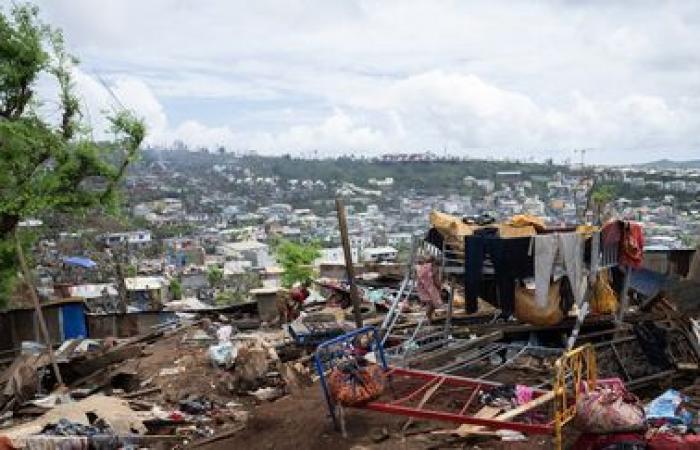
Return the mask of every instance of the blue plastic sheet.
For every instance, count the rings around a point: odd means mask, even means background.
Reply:
[[[670,423],[679,425],[683,424],[689,426],[692,422],[692,415],[689,411],[679,406],[687,399],[681,393],[673,389],[669,389],[661,395],[652,400],[645,408],[646,420],[655,420],[662,419],[666,420]]]
[[[67,257],[63,258],[64,265],[65,264],[86,268],[93,268],[97,266],[95,262],[88,258],[84,257],[79,257],[76,256],[72,257]]]

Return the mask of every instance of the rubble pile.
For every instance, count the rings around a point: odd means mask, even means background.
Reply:
[[[274,400],[308,383],[308,369],[303,363],[281,360],[275,349],[289,345],[280,330],[239,333],[232,326],[206,319],[192,323],[184,322],[153,333],[128,339],[74,340],[65,342],[56,353],[66,386],[55,386],[46,353],[19,356],[2,374],[2,385],[0,435],[14,436],[19,444],[38,442],[32,435],[23,434],[27,429],[42,437],[41,442],[52,437],[100,438],[102,448],[111,448],[108,442],[140,442],[138,438],[153,438],[143,441],[154,443],[161,437],[177,437],[176,441],[166,439],[172,445],[212,436],[219,430],[244,425],[257,404]],[[116,431],[109,424],[110,413],[90,400],[106,396],[117,401],[137,418],[140,430],[130,426]],[[75,405],[86,417],[73,418],[59,417],[54,421],[45,416],[61,411],[61,407]],[[44,425],[39,429],[35,427],[25,428],[38,420]],[[88,410],[82,406],[88,401],[92,407]]]
[[[407,448],[468,447],[574,448],[579,449],[628,448],[692,448],[700,427],[700,303],[697,283],[681,274],[655,274],[644,267],[638,224],[616,221],[601,227],[549,229],[533,217],[519,216],[499,225],[480,217],[470,221],[435,212],[429,233],[414,242],[410,262],[405,268],[373,266],[355,279],[359,299],[347,279],[326,277],[315,280],[315,293],[308,282],[288,290],[262,290],[257,312],[248,304],[243,321],[237,309],[188,310],[146,332],[125,338],[67,339],[54,351],[64,384],[57,382],[46,347],[29,341],[0,374],[0,437],[16,448],[59,448],[61,444],[98,448],[143,447],[177,448],[189,445],[253,448],[309,448],[319,445],[403,446]]]

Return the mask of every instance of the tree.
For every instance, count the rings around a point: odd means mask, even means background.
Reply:
[[[605,184],[606,185],[595,186],[591,192],[590,199],[593,205],[594,212],[598,223],[602,223],[602,214],[606,206],[612,201],[615,196],[615,190],[614,186]]]
[[[207,277],[209,284],[212,288],[219,286],[223,278],[223,273],[221,269],[215,266],[211,266],[208,270]]]
[[[81,121],[80,103],[73,91],[72,68],[78,61],[66,52],[61,32],[39,21],[37,7],[26,4],[15,4],[8,15],[0,9],[0,265],[1,287],[11,288],[18,266],[33,302],[40,327],[58,384],[63,382],[54,356],[50,339],[25,253],[25,246],[18,230],[19,221],[38,214],[104,207],[114,210],[117,204],[117,187],[129,164],[136,156],[145,135],[145,125],[130,112],[118,111],[109,117],[114,141],[103,145],[94,142],[87,127]],[[56,82],[58,93],[58,119],[54,121],[40,110],[41,101],[36,94],[37,79],[46,75]],[[7,257],[13,252],[10,242],[14,242],[14,258]]]
[[[66,52],[61,32],[40,21],[37,7],[25,4],[14,5],[9,13],[0,10],[0,284],[6,291],[0,293],[0,302],[5,298],[16,277],[20,246],[12,244],[22,239],[18,236],[18,225],[21,220],[44,213],[73,212],[90,208],[105,208],[113,211],[118,204],[117,187],[129,164],[137,155],[138,149],[145,135],[145,126],[133,113],[123,110],[115,111],[108,117],[114,137],[113,141],[98,144],[91,138],[88,127],[83,123],[79,100],[75,94],[72,71],[78,60]],[[58,93],[58,119],[52,121],[52,117],[42,112],[41,101],[35,90],[38,78],[46,76],[55,80]],[[25,283],[29,283],[28,274],[24,274]]]
[[[182,297],[182,286],[180,280],[176,278],[175,278],[171,280],[169,287],[169,289],[173,300],[180,300]]]
[[[306,280],[311,279],[314,275],[312,264],[320,255],[320,247],[315,243],[310,243],[306,244],[282,240],[276,247],[276,254],[278,262],[282,265],[284,272],[282,276],[282,282],[285,287],[289,287],[293,284],[298,281],[302,282]]]
[[[132,278],[137,276],[138,274],[137,266],[131,264],[126,267],[126,271],[125,275]]]

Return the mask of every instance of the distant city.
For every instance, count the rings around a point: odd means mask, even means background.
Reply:
[[[433,209],[458,216],[489,216],[500,222],[520,213],[540,217],[551,227],[600,222],[613,217],[643,222],[647,252],[694,248],[700,235],[700,168],[638,166],[614,167],[474,160],[429,155],[396,155],[374,158],[301,159],[288,156],[266,157],[251,154],[239,155],[223,152],[147,149],[129,171],[124,181],[121,214],[117,216],[87,214],[81,218],[52,215],[24,221],[22,227],[35,229],[43,238],[35,249],[44,296],[56,296],[56,285],[66,285],[70,295],[82,296],[105,310],[113,310],[119,288],[128,292],[130,309],[159,309],[163,304],[151,305],[152,299],[173,299],[168,287],[173,279],[181,292],[174,297],[210,304],[245,301],[254,289],[280,287],[282,270],[275,258],[274,245],[283,240],[319,246],[315,268],[345,265],[334,198],[342,197],[348,211],[348,227],[353,261],[360,263],[407,262],[413,240],[429,230],[429,214]],[[68,270],[61,260],[70,255],[86,256],[96,263],[96,270]],[[596,212],[590,194],[604,186],[610,197]],[[221,282],[212,282],[211,271],[220,272]]]

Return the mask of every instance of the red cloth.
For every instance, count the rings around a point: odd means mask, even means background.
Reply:
[[[658,434],[653,436],[648,439],[648,450],[700,450],[700,435],[690,435],[690,434],[681,436],[663,433],[665,434]]]
[[[8,437],[4,436],[0,436],[0,450],[14,450],[17,448],[12,445],[12,442]]]
[[[308,298],[310,294],[309,290],[304,287],[300,287],[298,288],[293,288],[290,292],[290,298],[301,305]]]
[[[602,449],[617,443],[644,443],[645,439],[643,433],[624,433],[602,434],[595,434],[583,433],[578,438],[570,449],[571,450],[597,450]]]
[[[417,280],[416,287],[420,301],[426,305],[436,308],[440,307],[442,304],[439,286],[433,275],[433,263],[417,264],[416,267]]]
[[[623,229],[622,240],[620,244],[620,252],[619,261],[621,265],[635,268],[639,268],[642,264],[643,260],[644,238],[642,226],[640,224],[633,222],[626,222]]]
[[[618,261],[620,265],[628,267],[638,268],[642,265],[643,259],[644,237],[642,226],[638,223],[618,220],[607,222],[601,229],[602,239],[602,244],[607,247],[613,246],[617,246],[619,251]]]
[[[618,220],[608,221],[601,229],[601,234],[602,242],[604,246],[608,246],[619,245],[622,235],[622,222]]]

